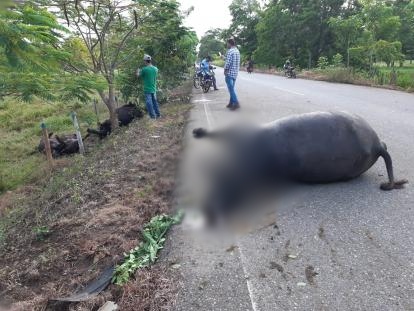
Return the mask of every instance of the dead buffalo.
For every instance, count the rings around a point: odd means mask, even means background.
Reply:
[[[59,136],[49,132],[49,142],[51,147],[52,157],[56,158],[63,155],[67,155],[77,153],[79,152],[79,146],[76,134],[65,135]],[[45,145],[43,137],[38,146],[38,151],[44,153],[45,153]]]
[[[119,126],[125,126],[132,122],[136,118],[143,118],[143,111],[137,106],[130,102],[128,104],[120,107],[116,110]],[[87,130],[88,134],[93,134],[98,135],[101,139],[111,134],[112,129],[110,120],[105,120],[104,122],[99,124],[99,128],[97,130],[88,128]]]
[[[264,181],[287,181],[311,183],[327,183],[350,180],[359,176],[372,167],[380,156],[384,159],[388,176],[388,182],[380,184],[382,190],[400,189],[408,180],[395,180],[393,172],[392,160],[385,144],[379,138],[376,133],[366,121],[358,116],[344,112],[315,112],[288,117],[272,122],[261,127],[253,127],[248,130],[241,128],[234,128],[226,130],[209,132],[200,128],[192,131],[195,138],[208,137],[223,140],[226,145],[231,145],[231,159],[218,174],[213,184],[213,193],[209,196],[214,202],[210,201],[206,207],[208,213],[217,213],[224,207],[228,207],[235,204],[240,195],[248,191],[256,184]]]

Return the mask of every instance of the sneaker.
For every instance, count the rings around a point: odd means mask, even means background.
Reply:
[[[232,111],[234,111],[240,108],[240,105],[238,104],[231,106],[230,109]]]
[[[230,103],[225,107],[227,108],[231,108],[232,104]]]

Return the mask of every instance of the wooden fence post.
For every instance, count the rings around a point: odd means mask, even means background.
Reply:
[[[79,146],[79,151],[82,156],[85,152],[85,150],[79,126],[76,114],[75,112],[72,112],[71,115],[73,123],[75,129],[78,142]]]
[[[46,157],[49,164],[50,169],[52,169],[54,165],[50,143],[49,138],[49,136],[46,125],[43,121],[41,124],[41,127],[43,135],[43,140],[45,148]]]
[[[100,125],[99,114],[97,106],[97,99],[94,99],[94,108],[97,119],[97,123],[98,127]]]

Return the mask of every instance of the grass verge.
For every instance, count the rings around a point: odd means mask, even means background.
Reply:
[[[184,100],[172,101],[161,107],[163,118],[154,122],[147,120],[138,120],[126,128],[122,128],[85,157],[78,155],[66,160],[66,165],[50,176],[44,176],[45,182],[40,186],[28,186],[2,197],[3,212],[0,222],[0,234],[2,238],[0,245],[0,301],[13,310],[44,310],[49,297],[66,297],[93,279],[108,265],[120,262],[122,254],[128,252],[144,240],[143,232],[144,224],[157,215],[171,212],[177,159],[179,155],[187,113],[191,107],[186,99],[192,86],[188,85],[177,92]],[[90,301],[78,304],[69,304],[54,310],[96,310],[107,300],[117,301],[122,310],[153,310],[151,306],[163,308],[174,303],[176,291],[173,272],[160,263],[153,267],[141,269],[123,288],[112,284],[107,291]]]
[[[32,182],[43,177],[46,167],[46,163],[45,159],[42,155],[35,152],[41,136],[41,131],[40,124],[43,120],[47,125],[50,132],[61,133],[74,133],[73,126],[69,115],[71,111],[76,111],[78,116],[81,128],[94,127],[97,121],[93,105],[82,105],[74,103],[49,103],[38,100],[31,103],[22,102],[11,98],[0,101],[0,193],[15,189],[21,185]],[[98,108],[101,121],[107,117],[106,109],[101,103]]]

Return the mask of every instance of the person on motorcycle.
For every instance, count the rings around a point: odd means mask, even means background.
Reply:
[[[251,73],[252,71],[253,73],[253,61],[250,57],[247,63],[247,72]]]
[[[213,84],[214,90],[218,90],[217,86],[216,85],[216,80],[215,75],[210,71],[214,68],[213,67],[211,64],[212,59],[210,58],[212,57],[208,56],[206,58],[205,57],[201,63],[201,70],[204,75],[206,75],[211,76]]]
[[[290,60],[286,60],[286,61],[283,67],[284,71],[286,72],[290,70],[291,66]]]

